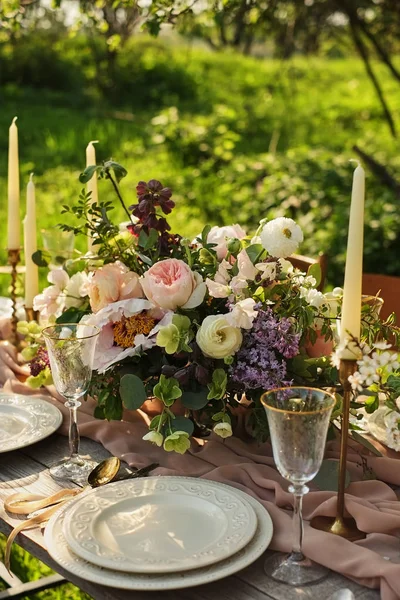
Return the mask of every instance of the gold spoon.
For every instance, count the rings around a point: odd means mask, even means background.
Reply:
[[[37,525],[46,521],[58,510],[63,503],[90,488],[98,487],[106,484],[112,481],[117,474],[120,468],[120,459],[116,457],[110,457],[100,462],[89,474],[87,479],[88,485],[81,489],[70,489],[62,490],[48,497],[44,498],[36,495],[24,493],[18,493],[14,494],[7,499],[4,504],[4,508],[9,512],[15,514],[28,514],[46,507],[51,506],[46,510],[41,512],[22,522],[12,530],[8,537],[4,557],[4,564],[9,572],[10,566],[10,557],[11,547],[14,540],[18,533],[27,528]]]

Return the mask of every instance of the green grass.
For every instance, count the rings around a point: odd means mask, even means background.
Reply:
[[[285,213],[297,219],[305,231],[304,253],[329,252],[332,284],[340,284],[343,271],[352,170],[349,159],[356,156],[351,147],[356,143],[395,172],[400,162],[397,143],[391,139],[373,90],[360,62],[354,59],[333,61],[317,59],[297,59],[289,63],[246,58],[228,53],[214,54],[198,50],[168,47],[160,54],[160,42],[140,40],[119,57],[119,86],[127,85],[118,107],[107,101],[91,100],[90,90],[94,80],[87,74],[89,94],[85,100],[71,94],[5,85],[0,116],[0,153],[0,204],[3,215],[6,209],[6,170],[7,130],[13,116],[18,115],[22,188],[21,217],[24,213],[26,184],[31,170],[36,175],[39,228],[55,227],[61,220],[60,205],[75,202],[81,188],[77,178],[85,163],[85,146],[90,139],[98,139],[97,153],[99,161],[111,157],[128,167],[129,176],[121,185],[127,205],[135,201],[135,183],[141,179],[157,178],[172,188],[178,206],[170,220],[176,230],[190,237],[198,232],[204,222],[219,223],[237,221],[249,228],[255,227],[259,218]],[[397,217],[398,203],[393,193],[368,173],[365,262],[368,271],[383,270],[394,273],[400,269],[395,242],[400,226]],[[396,84],[379,68],[388,102],[397,116],[400,111],[400,97]],[[129,89],[130,74],[134,81],[151,81],[136,94]],[[100,183],[100,198],[114,198],[106,181]],[[6,245],[6,224],[3,218],[0,223],[0,235]],[[5,294],[7,282],[2,278],[0,290]],[[84,240],[77,240],[78,249],[85,249]],[[117,206],[116,219],[124,217]],[[382,251],[388,259],[382,263]],[[183,88],[182,73],[186,76]],[[4,250],[0,260],[5,261]]]
[[[11,556],[11,570],[20,580],[24,582],[36,580],[54,573],[50,568],[14,543]],[[61,585],[57,588],[47,590],[23,597],[22,600],[91,600],[91,596],[86,594],[70,583]],[[2,560],[5,546],[5,537],[0,534],[0,556]],[[8,588],[0,578],[0,590]]]

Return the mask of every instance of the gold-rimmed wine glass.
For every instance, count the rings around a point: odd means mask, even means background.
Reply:
[[[274,459],[278,470],[283,477],[290,481],[289,491],[294,494],[293,533],[293,541],[292,552],[286,556],[274,555],[266,560],[264,567],[266,574],[280,582],[296,586],[314,583],[328,575],[329,570],[305,557],[302,551],[303,528],[302,507],[302,498],[310,490],[305,484],[314,478],[322,463],[331,412],[335,404],[334,395],[319,389],[299,386],[300,387],[286,387],[270,390],[263,394],[261,401],[266,411],[270,433]]]
[[[100,329],[94,326],[78,323],[64,323],[47,327],[42,330],[48,352],[53,381],[57,390],[66,400],[64,406],[68,407],[70,416],[69,427],[69,441],[70,453],[69,457],[54,465],[50,469],[50,473],[54,479],[68,480],[85,479],[90,471],[94,468],[95,463],[80,456],[79,451],[80,439],[77,418],[77,411],[81,403],[79,399],[84,396],[88,389],[91,380],[94,354],[97,339]]]

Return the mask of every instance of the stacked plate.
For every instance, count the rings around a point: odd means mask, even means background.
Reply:
[[[0,392],[0,453],[7,452],[29,446],[47,437],[56,431],[60,426],[62,422],[62,415],[59,409],[54,406],[46,399],[36,396],[26,396],[12,393]]]
[[[261,504],[246,494],[229,486],[207,480],[183,477],[151,477],[141,479],[125,480],[94,489],[65,506],[48,523],[45,534],[47,549],[52,558],[68,571],[86,580],[117,588],[135,590],[163,590],[183,588],[210,582],[230,575],[249,565],[265,551],[272,537],[272,522],[267,512]]]

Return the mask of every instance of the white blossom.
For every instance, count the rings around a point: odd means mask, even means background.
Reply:
[[[284,217],[278,217],[265,224],[260,234],[261,241],[263,246],[268,252],[272,256],[280,258],[285,258],[296,252],[299,245],[303,240],[303,234],[301,228],[291,219]]]

